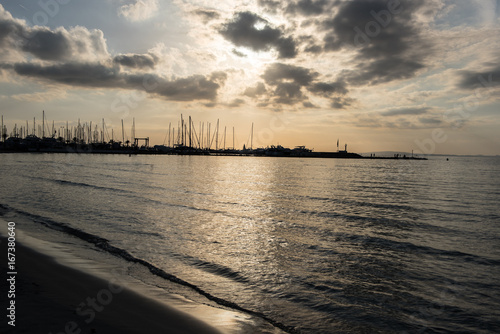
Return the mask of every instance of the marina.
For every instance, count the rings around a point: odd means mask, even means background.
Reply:
[[[330,152],[316,152],[304,146],[289,148],[278,145],[271,145],[266,147],[254,148],[253,143],[254,124],[251,125],[250,140],[248,147],[244,143],[242,149],[236,148],[235,141],[234,126],[232,130],[232,147],[226,146],[227,140],[227,126],[221,133],[218,119],[213,133],[210,123],[200,123],[198,132],[190,115],[186,122],[181,114],[177,129],[170,124],[163,144],[151,146],[149,137],[136,137],[135,118],[133,121],[130,136],[126,133],[123,120],[121,120],[121,136],[116,141],[114,130],[107,127],[104,118],[99,125],[91,122],[85,123],[78,122],[76,126],[70,126],[68,121],[65,127],[56,128],[53,120],[51,128],[46,124],[45,111],[42,115],[42,124],[37,126],[35,117],[31,128],[26,120],[26,126],[18,127],[16,123],[9,135],[2,116],[1,134],[2,142],[0,146],[0,152],[75,153],[113,154],[194,155],[256,156],[287,157],[320,158],[365,159],[383,159],[428,160],[424,157],[411,155],[377,156],[373,154],[365,156],[347,150],[347,144],[344,145],[344,151],[339,148],[339,140],[337,140],[337,150]]]

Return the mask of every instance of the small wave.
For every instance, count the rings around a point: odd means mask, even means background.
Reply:
[[[142,196],[133,195],[130,191],[125,190],[116,188],[106,187],[89,184],[81,182],[77,182],[65,180],[55,179],[51,179],[39,177],[32,177],[32,178],[65,185],[79,187],[85,187],[102,190],[110,191],[122,194],[126,194],[128,197],[133,196],[144,200],[144,197]],[[209,209],[196,207],[183,204],[178,204],[170,203],[158,200],[148,199],[148,202],[152,202],[163,205],[169,205],[167,206],[182,208],[190,210],[208,212],[222,214],[226,213],[222,211],[217,211]]]
[[[412,243],[392,240],[373,236],[360,235],[338,234],[342,238],[349,239],[370,247],[383,248],[398,251],[403,250],[421,254],[428,255],[458,258],[465,262],[475,262],[476,264],[485,265],[498,266],[500,265],[500,261],[454,250],[444,250],[427,246],[416,245]]]
[[[227,278],[231,279],[238,282],[248,282],[248,279],[239,272],[235,271],[228,267],[218,264],[212,262],[208,262],[195,258],[191,258],[190,261],[191,264],[201,269],[214,274]]]
[[[19,214],[26,216],[36,223],[41,224],[49,228],[60,231],[79,238],[111,254],[121,258],[129,262],[139,264],[147,268],[152,274],[172,282],[189,288],[210,300],[222,306],[228,307],[260,318],[268,322],[274,326],[284,331],[293,334],[300,332],[292,326],[288,326],[280,322],[270,318],[263,313],[245,308],[235,303],[219,297],[215,296],[196,285],[188,282],[172,274],[166,272],[162,269],[144,260],[131,255],[127,250],[116,247],[110,244],[109,240],[86,232],[81,230],[53,220],[48,218],[26,212],[0,204],[0,210],[13,211]],[[234,275],[238,276],[239,274],[229,269],[229,271],[225,270],[223,266],[218,266],[222,272],[226,271],[229,276]],[[217,266],[212,266],[213,268],[217,268]]]
[[[389,226],[402,228],[411,227],[422,224],[414,221],[407,221],[396,219],[389,218],[383,217],[385,218],[370,217],[359,215],[342,213],[331,211],[300,210],[301,214],[327,218],[331,219],[336,218],[340,218],[345,219],[351,221],[355,221],[364,222],[376,225],[389,225]]]
[[[96,189],[104,190],[122,193],[127,193],[129,192],[121,189],[106,187],[89,184],[80,182],[76,182],[65,180],[55,179],[51,179],[39,177],[32,177],[32,178],[59,184],[64,185],[80,187],[86,187]]]

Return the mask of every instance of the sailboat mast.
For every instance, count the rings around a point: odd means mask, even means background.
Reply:
[[[250,148],[252,151],[253,147],[253,132],[254,124],[252,121],[251,136],[251,146]]]
[[[133,146],[134,144],[135,146],[135,118],[133,118],[132,133]]]
[[[201,122],[201,136],[200,134],[201,140],[201,148],[205,148],[204,146],[204,142],[205,138],[204,137],[204,123],[205,125],[204,121],[202,124]]]
[[[169,130],[168,137],[169,135],[168,139],[169,137],[168,142],[168,146],[171,147],[171,122],[169,122]]]
[[[224,149],[223,147],[224,151],[226,147],[226,127],[225,125],[224,132]]]
[[[189,133],[188,131],[189,135],[189,146],[191,149],[192,145],[192,135],[191,128],[192,130],[191,116],[189,116]]]
[[[203,139],[202,135],[203,135],[201,130],[202,128],[202,123],[200,120],[199,127],[199,136],[197,136],[198,144],[198,148],[201,149],[202,147],[202,143]]]
[[[182,113],[181,115],[181,145],[184,146],[184,118],[182,118]]]
[[[218,146],[219,130],[219,119],[217,120],[216,133],[216,150],[218,150]]]

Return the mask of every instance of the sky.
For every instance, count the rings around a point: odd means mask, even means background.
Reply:
[[[253,122],[253,147],[280,145],[291,147],[303,145],[316,151],[336,151],[338,139],[341,146],[355,152],[397,151],[430,154],[500,154],[500,0],[310,0],[288,1],[262,0],[164,0],[1,0],[0,5],[0,112],[8,129],[41,119],[43,110],[49,123],[54,121],[56,128],[80,122],[104,123],[120,138],[123,119],[127,138],[131,136],[131,126],[135,118],[137,137],[151,137],[151,144],[164,144],[170,127],[177,128],[181,113],[186,120],[191,115],[197,133],[210,125],[212,133],[219,119],[220,141],[226,128],[227,147],[232,146],[233,127],[235,147],[249,146]]]

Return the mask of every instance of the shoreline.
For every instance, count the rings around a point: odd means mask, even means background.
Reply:
[[[282,333],[279,329],[263,323],[263,320],[242,312],[220,308],[200,302],[196,302],[145,283],[131,276],[126,269],[116,264],[89,257],[87,252],[79,253],[79,249],[68,249],[67,244],[61,245],[35,238],[22,231],[22,223],[16,227],[16,270],[15,285],[16,327],[7,326],[9,319],[4,316],[5,325],[8,329],[5,333],[31,333],[36,332],[57,334],[62,333],[183,333],[253,333],[262,329],[268,333]],[[0,220],[0,247],[3,254],[7,255],[6,223],[3,216]],[[0,265],[5,276],[8,271],[6,255]],[[5,279],[0,285],[2,293],[7,293],[9,286]],[[9,304],[3,304],[5,311]]]

